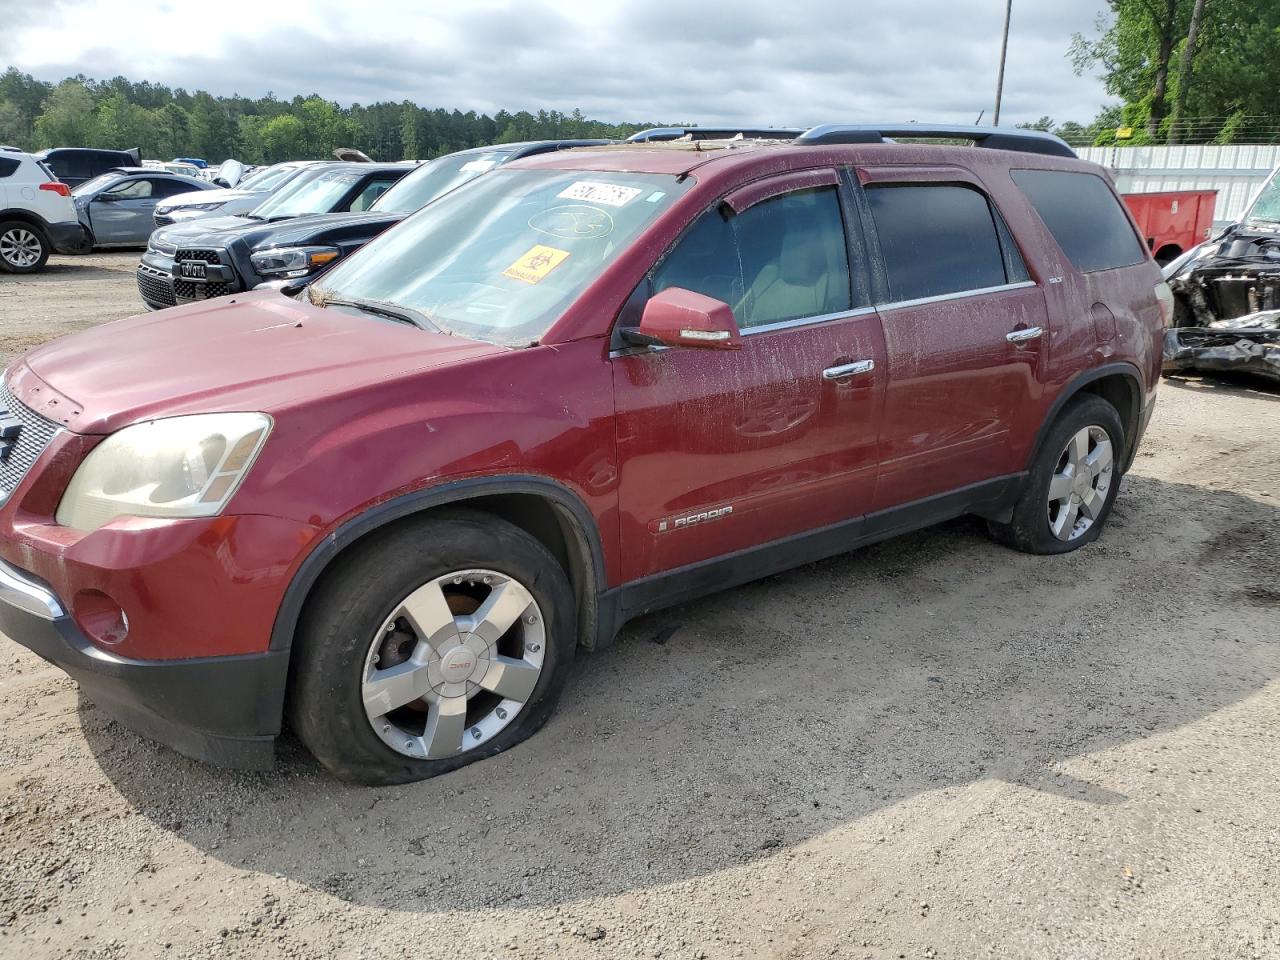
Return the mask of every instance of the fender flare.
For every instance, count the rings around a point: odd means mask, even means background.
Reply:
[[[588,569],[583,572],[584,594],[582,606],[594,617],[597,598],[605,591],[603,550],[594,517],[580,498],[563,484],[536,475],[502,475],[457,480],[425,488],[382,502],[347,520],[320,539],[303,560],[290,581],[276,614],[269,643],[269,650],[289,650],[305,602],[315,584],[329,566],[347,547],[393,522],[441,506],[464,503],[480,497],[515,494],[534,496],[550,502],[566,517]],[[580,624],[578,629],[594,634],[594,624]]]
[[[1031,470],[1040,452],[1048,432],[1065,406],[1089,384],[1110,376],[1123,375],[1130,383],[1133,407],[1128,416],[1121,416],[1127,431],[1131,425],[1139,425],[1142,410],[1144,393],[1141,373],[1137,366],[1129,362],[1113,362],[1081,373],[1066,384],[1047,412],[1039,428],[1026,465],[1027,471]],[[1123,468],[1128,469],[1136,449],[1137,436],[1125,436],[1126,448]]]

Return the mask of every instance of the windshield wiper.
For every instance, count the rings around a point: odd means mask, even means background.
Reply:
[[[324,299],[322,306],[345,306],[423,329],[444,333],[443,328],[433,322],[425,315],[415,310],[397,305],[386,304],[380,301],[354,298],[350,299]]]

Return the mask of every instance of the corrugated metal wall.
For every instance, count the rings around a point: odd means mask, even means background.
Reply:
[[[1215,212],[1215,223],[1224,224],[1239,219],[1256,191],[1275,167],[1280,164],[1280,145],[1203,146],[1077,147],[1080,157],[1108,167],[1115,175],[1120,193],[1137,193],[1175,190],[1214,189],[1219,190]]]

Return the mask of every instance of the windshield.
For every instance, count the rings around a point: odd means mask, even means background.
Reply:
[[[411,213],[462,184],[511,159],[511,152],[479,152],[471,152],[438,158],[423,165],[396,184],[374,203],[370,210],[385,212]]]
[[[1278,169],[1268,180],[1251,205],[1244,219],[1248,221],[1262,221],[1272,223],[1280,223],[1280,178]]]
[[[266,192],[274,189],[282,184],[300,168],[290,164],[278,164],[264,169],[252,175],[238,184],[236,188],[252,192]]]
[[[333,170],[320,172],[311,176],[302,175],[262,202],[250,215],[256,219],[280,219],[308,214],[332,212],[333,207],[365,174],[354,171]]]
[[[70,191],[73,196],[79,196],[97,192],[111,183],[122,178],[125,174],[118,172],[109,172],[100,175],[77,186]]]
[[[475,339],[507,343],[529,342],[541,337],[567,306],[660,214],[692,184],[669,175],[518,169],[505,167],[439,199],[336,266],[308,291],[313,302],[320,304],[335,300],[374,301],[415,310],[440,329]]]

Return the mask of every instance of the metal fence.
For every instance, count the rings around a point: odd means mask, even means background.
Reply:
[[[1215,223],[1222,225],[1239,219],[1257,190],[1280,161],[1280,145],[1092,147],[1076,148],[1082,158],[1107,166],[1116,178],[1121,193],[1142,193],[1181,190],[1216,189],[1218,194],[1215,210]]]

